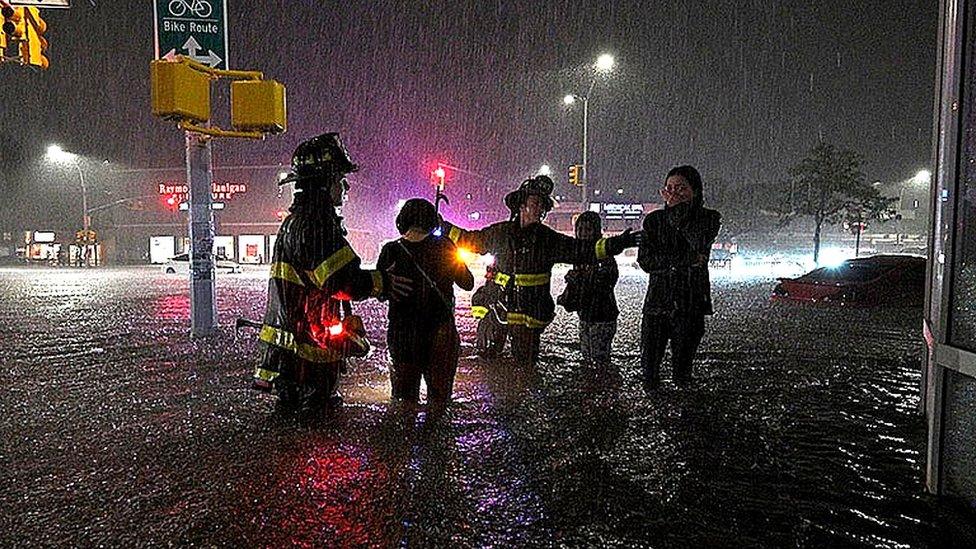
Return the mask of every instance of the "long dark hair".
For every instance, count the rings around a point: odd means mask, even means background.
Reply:
[[[696,207],[701,207],[703,204],[703,180],[698,170],[692,166],[688,165],[682,165],[671,169],[667,174],[666,179],[675,176],[680,176],[686,180],[694,193],[692,204]]]

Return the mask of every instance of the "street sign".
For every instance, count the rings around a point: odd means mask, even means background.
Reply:
[[[227,46],[227,15],[226,0],[154,0],[155,55],[157,59],[171,59],[178,55],[182,55],[212,68],[223,69],[229,68]]]

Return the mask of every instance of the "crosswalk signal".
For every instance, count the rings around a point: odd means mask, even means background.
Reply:
[[[49,61],[46,55],[48,47],[48,42],[43,36],[47,29],[47,25],[40,15],[40,10],[35,7],[21,8],[25,10],[26,20],[30,27],[27,31],[27,38],[25,42],[21,42],[20,48],[21,58],[24,63],[44,69],[49,68]]]
[[[580,176],[581,166],[575,164],[569,167],[569,184],[576,186],[581,186],[581,180]]]

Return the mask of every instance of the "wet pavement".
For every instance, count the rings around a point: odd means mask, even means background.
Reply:
[[[622,310],[612,369],[579,364],[575,317],[562,312],[543,338],[544,360],[535,374],[473,357],[474,323],[466,317],[467,293],[460,298],[459,325],[464,343],[453,408],[442,418],[390,407],[383,304],[360,304],[376,347],[370,358],[352,365],[341,386],[347,404],[332,414],[298,417],[277,412],[272,400],[247,389],[257,354],[253,331],[236,340],[231,326],[236,316],[261,317],[267,279],[262,271],[218,277],[221,332],[209,340],[189,341],[186,280],[148,268],[92,270],[0,269],[0,335],[4,393],[0,405],[0,505],[4,513],[0,545],[142,546],[177,545],[262,546],[602,547],[801,546],[944,547],[974,543],[976,526],[923,493],[924,425],[918,409],[921,311],[913,307],[861,310],[770,304],[771,280],[715,281],[716,308],[695,367],[696,387],[681,390],[669,383],[649,397],[639,389],[637,343],[643,278],[625,269],[616,292]]]

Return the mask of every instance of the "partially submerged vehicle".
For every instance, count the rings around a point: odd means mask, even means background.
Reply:
[[[780,278],[772,293],[771,299],[778,301],[787,301],[821,303],[834,303],[844,305],[871,306],[887,303],[913,304],[922,302],[924,293],[926,258],[914,255],[879,255],[847,260],[835,267],[819,267],[797,278]]]

